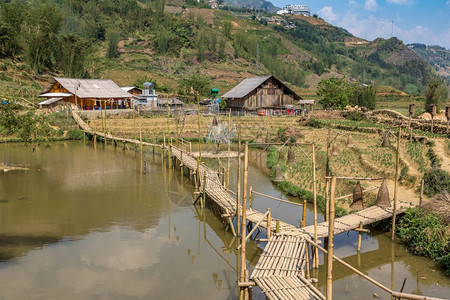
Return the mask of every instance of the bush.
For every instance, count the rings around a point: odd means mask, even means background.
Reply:
[[[319,120],[313,117],[311,117],[307,124],[308,126],[316,128],[323,128],[324,126],[324,124]]]
[[[347,113],[346,112],[345,118],[349,120],[356,121],[360,121],[365,120],[367,119],[365,114],[363,112],[355,111],[351,111]]]
[[[441,169],[434,169],[425,173],[423,177],[424,183],[424,194],[428,196],[428,197],[432,197],[444,191],[450,192],[450,175],[445,171]]]
[[[69,130],[67,135],[69,139],[74,140],[82,140],[83,138],[84,132],[81,130]]]
[[[450,259],[449,255],[450,245],[450,231],[449,225],[445,225],[438,217],[431,213],[427,214],[421,208],[409,208],[403,217],[399,222],[399,225],[396,230],[396,235],[408,244],[408,248],[414,253],[420,255],[427,256],[434,260],[440,262],[448,274],[450,271]]]

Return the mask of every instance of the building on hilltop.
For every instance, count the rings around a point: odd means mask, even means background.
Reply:
[[[271,76],[254,77],[246,78],[236,86],[222,96],[225,100],[228,108],[235,110],[247,110],[270,109],[282,109],[293,105],[295,101],[301,100],[302,98],[274,76],[270,75]]]
[[[304,5],[295,4],[291,4],[286,6],[281,10],[277,11],[277,14],[282,15],[297,15],[310,16],[310,10],[308,6]]]
[[[79,109],[85,110],[102,109],[126,108],[130,107],[130,101],[133,95],[120,88],[119,86],[110,79],[85,79],[65,78],[55,77],[53,82],[38,96],[47,98],[46,103],[41,102],[42,106],[47,105],[61,101],[75,105]]]

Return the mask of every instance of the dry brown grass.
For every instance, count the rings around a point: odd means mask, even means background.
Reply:
[[[450,195],[448,192],[444,191],[444,192],[438,195],[437,195],[432,199],[421,206],[425,211],[429,213],[433,213],[441,218],[446,224],[450,224]]]

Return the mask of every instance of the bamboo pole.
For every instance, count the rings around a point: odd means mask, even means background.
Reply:
[[[228,149],[227,162],[226,181],[226,186],[228,189],[230,182],[230,166],[231,162],[230,158],[231,152],[231,109],[229,110],[228,127]]]
[[[317,244],[318,241],[317,228],[317,189],[316,174],[316,170],[315,149],[315,144],[312,144],[312,163],[313,171],[312,169],[313,177],[313,195],[314,215],[314,240]],[[318,251],[315,250],[312,252],[313,256],[313,267],[318,268],[319,262]]]
[[[391,240],[395,240],[395,232],[396,220],[397,208],[398,196],[397,198],[398,191],[398,187],[399,165],[399,153],[401,133],[401,127],[399,127],[397,140],[396,159],[395,181],[394,184],[394,201],[393,199],[394,204],[393,208],[392,227],[392,231]]]
[[[326,300],[332,300],[332,273],[333,265],[334,231],[335,203],[336,181],[336,177],[332,176],[331,182],[330,201],[329,217],[328,226],[328,244],[327,267],[326,291]]]
[[[302,227],[305,227],[306,225],[306,214],[307,200],[304,200],[303,203],[302,219]]]
[[[247,198],[246,199],[247,202],[248,192],[247,193],[248,186],[247,188],[248,182],[248,141],[245,142],[244,151],[244,169],[243,188],[243,198]]]
[[[255,194],[266,197],[267,198],[275,200],[281,202],[291,204],[297,206],[304,206],[304,204],[302,204],[278,198],[272,196],[257,192],[252,190],[252,195],[253,193]]]
[[[358,233],[358,237],[357,252],[360,252],[361,246],[362,235],[362,231],[360,230]],[[359,229],[363,229],[363,223],[361,220],[359,227]]]
[[[196,98],[197,96],[198,113],[198,141],[199,161],[201,161],[201,136],[200,129],[201,131],[200,120],[200,112],[199,95],[197,91]]]
[[[246,205],[247,200],[245,196],[242,199],[243,204],[242,205],[242,222],[241,227],[242,231],[241,236],[241,252],[240,273],[240,282],[245,282],[246,280],[245,276],[246,272]],[[246,162],[248,165],[248,143],[246,142],[244,153],[244,173],[245,175],[245,168]],[[245,299],[248,293],[248,289],[244,287],[245,288],[241,288],[240,295],[240,299]],[[245,178],[244,174],[244,190],[245,192]]]
[[[250,186],[249,191],[249,205],[250,209],[253,209],[253,188],[254,187]]]
[[[330,183],[330,179],[326,177],[325,180],[326,180],[325,187],[325,221],[329,220],[328,219],[329,213],[329,199]]]
[[[269,208],[267,208],[268,213],[267,218],[267,224],[266,228],[267,234],[266,234],[268,241],[271,237],[271,233],[272,235],[271,228],[271,209]]]
[[[333,259],[346,267],[360,276],[365,279],[392,295],[401,298],[415,300],[443,300],[443,299],[424,296],[411,294],[401,293],[392,290],[373,279],[357,269],[336,256],[333,255]],[[326,254],[328,254],[328,251],[322,247],[311,240],[307,239],[308,243],[309,243]]]
[[[206,171],[204,172],[203,181],[203,191],[202,195],[201,208],[204,208],[206,203],[206,182],[207,178]]]
[[[241,212],[240,210],[241,202],[241,131],[239,126],[238,133],[238,157],[237,178],[237,191],[236,195],[237,199],[237,205],[236,209],[237,213],[237,233],[238,237],[241,233],[240,228],[241,219],[240,221]]]
[[[167,110],[167,122],[168,140],[168,165],[169,169],[172,168],[171,148],[172,142],[170,130],[170,123],[169,118],[170,114],[169,105],[169,99],[167,94],[167,100],[166,104]]]
[[[305,241],[305,248],[306,262],[305,266],[306,270],[306,279],[310,279],[310,262],[309,247],[309,243],[308,245]]]

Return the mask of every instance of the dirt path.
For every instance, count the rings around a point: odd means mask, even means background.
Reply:
[[[435,152],[438,158],[441,160],[442,164],[442,169],[448,172],[450,172],[450,158],[446,149],[447,145],[446,146],[445,140],[439,139],[433,139],[433,140],[435,143]]]

